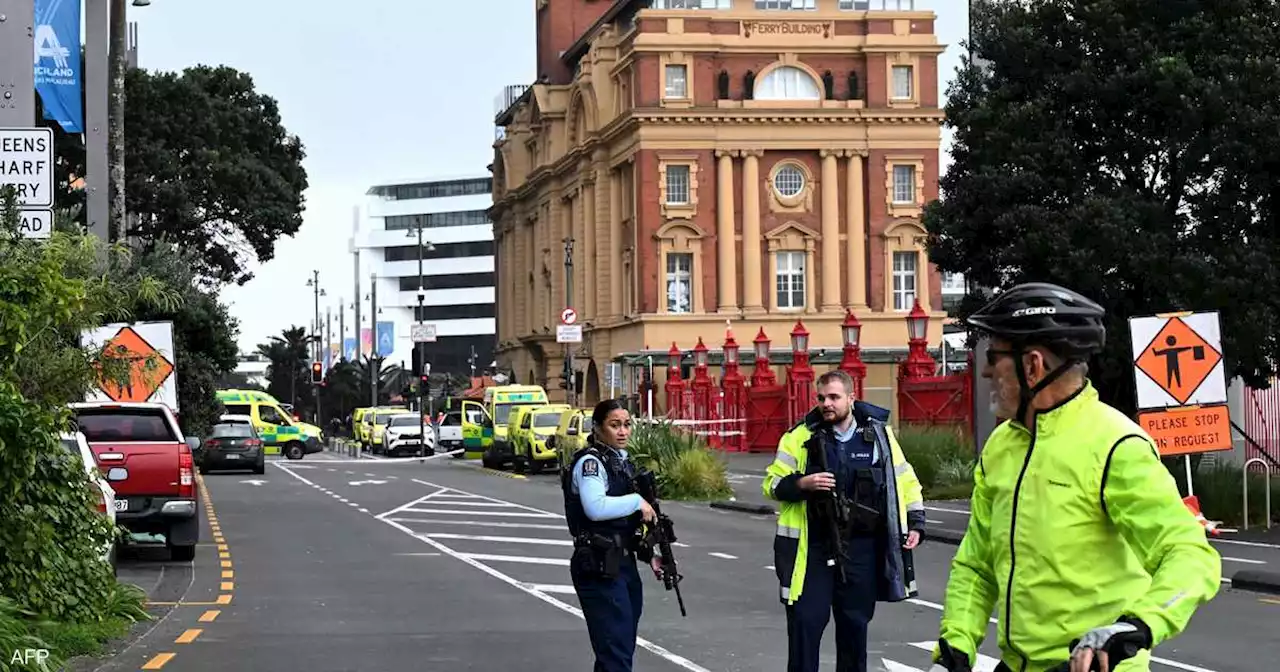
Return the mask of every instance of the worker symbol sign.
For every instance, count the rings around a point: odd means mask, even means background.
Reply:
[[[1221,404],[1227,400],[1219,315],[1215,312],[1168,314],[1130,319],[1138,408],[1142,410],[1183,406]]]

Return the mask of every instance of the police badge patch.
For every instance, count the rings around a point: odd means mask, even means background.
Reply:
[[[583,476],[598,476],[600,463],[597,459],[589,459],[584,461],[583,466]]]

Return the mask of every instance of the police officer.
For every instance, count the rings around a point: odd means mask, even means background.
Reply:
[[[567,524],[574,539],[574,550],[570,567],[572,582],[579,599],[596,659],[594,672],[631,672],[643,601],[643,590],[636,564],[637,557],[650,563],[656,575],[660,567],[660,559],[638,542],[641,522],[655,522],[655,511],[636,491],[634,485],[635,466],[629,459],[626,447],[631,428],[630,414],[618,399],[599,402],[592,414],[593,428],[586,445],[572,456],[561,475]]]
[[[888,410],[852,399],[853,380],[839,369],[824,374],[817,381],[819,405],[781,438],[774,463],[768,467],[763,485],[764,496],[781,503],[775,543],[775,565],[787,618],[788,646],[788,672],[818,672],[820,643],[825,629],[834,612],[838,672],[867,671],[867,632],[877,601],[898,602],[916,594],[911,552],[920,541],[925,521],[921,486],[886,422]],[[835,526],[820,510],[819,503],[843,510]],[[817,464],[824,456],[828,471],[818,469]]]

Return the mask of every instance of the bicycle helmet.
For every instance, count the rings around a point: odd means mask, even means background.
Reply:
[[[1024,283],[1001,293],[965,321],[972,328],[1009,341],[1015,350],[1014,363],[1020,390],[1017,420],[1025,421],[1027,408],[1034,397],[1077,363],[1102,350],[1105,344],[1106,332],[1103,322],[1105,311],[1099,304],[1071,290],[1049,283]],[[1045,347],[1065,360],[1063,364],[1047,374],[1033,387],[1028,384],[1021,354],[1029,345]]]

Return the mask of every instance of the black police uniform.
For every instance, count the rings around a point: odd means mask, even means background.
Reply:
[[[787,608],[789,659],[788,672],[816,672],[819,668],[820,643],[828,622],[833,614],[836,628],[837,672],[867,672],[867,628],[873,617],[888,543],[885,511],[887,504],[883,469],[873,468],[883,460],[891,459],[888,447],[876,447],[873,433],[856,426],[848,441],[840,443],[830,424],[824,423],[809,440],[810,452],[820,448],[826,451],[826,461],[836,480],[836,487],[844,493],[851,505],[849,529],[843,531],[846,553],[844,564],[846,583],[839,583],[835,567],[827,564],[831,556],[828,523],[816,519],[815,507],[809,507],[809,546],[804,589],[799,599]],[[816,473],[815,461],[811,456],[808,471]]]
[[[561,473],[566,519],[575,548],[570,567],[572,582],[578,595],[596,661],[593,669],[597,672],[631,672],[639,623],[643,606],[643,588],[636,564],[637,557],[648,563],[653,553],[639,544],[637,533],[643,519],[639,511],[623,518],[594,521],[587,516],[578,493],[573,492],[573,472],[579,461],[591,454],[603,463],[607,484],[606,496],[615,497],[636,493],[634,485],[635,466],[611,448],[597,444],[592,439],[586,447],[576,452]]]

